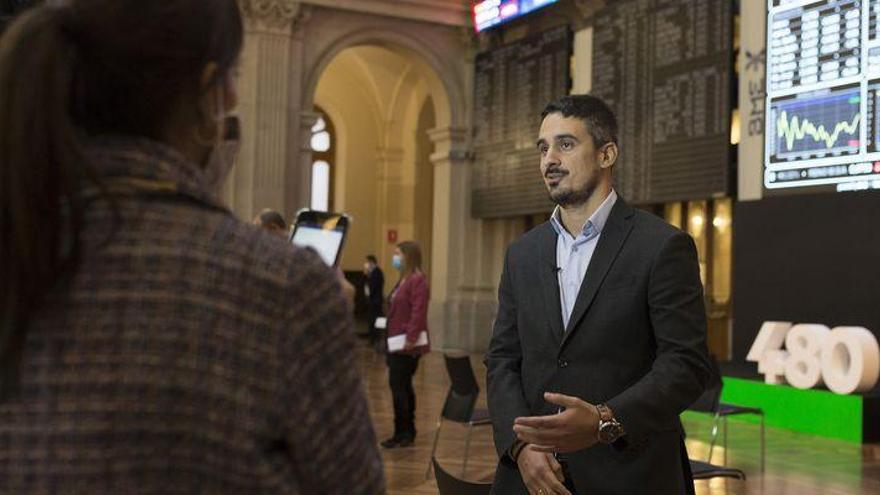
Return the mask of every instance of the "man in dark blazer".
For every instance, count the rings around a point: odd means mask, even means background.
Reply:
[[[550,221],[536,227],[508,248],[499,289],[499,308],[486,361],[488,369],[488,400],[499,458],[493,493],[502,495],[686,494],[694,491],[679,415],[701,394],[710,375],[706,338],[705,310],[695,245],[689,236],[656,217],[628,206],[612,189],[612,168],[618,156],[616,117],[603,101],[588,95],[572,95],[554,101],[545,108],[537,145],[541,154],[540,169],[551,199],[558,205]]]
[[[367,255],[364,267],[365,280],[364,287],[364,294],[368,303],[367,320],[370,342],[375,345],[381,340],[375,325],[375,319],[384,315],[383,305],[384,301],[384,274],[377,264],[377,258],[373,255]]]

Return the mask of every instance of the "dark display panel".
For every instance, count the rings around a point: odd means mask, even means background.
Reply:
[[[865,326],[880,339],[880,280],[876,268],[880,263],[880,223],[880,192],[868,191],[849,194],[801,194],[737,203],[734,211],[733,266],[733,357],[735,361],[743,361],[764,321],[787,321],[795,323],[818,323],[833,328],[839,326]]]
[[[548,102],[559,96],[570,93],[570,61],[572,50],[572,34],[566,25],[541,34],[479,54],[476,58],[474,113],[474,143],[475,157],[472,182],[472,215],[477,218],[504,217],[549,212],[552,208],[539,171],[539,154],[535,145],[541,120],[540,113]]]
[[[621,156],[615,168],[615,187],[630,202],[641,204],[707,198],[730,194],[731,175],[730,162],[730,85],[732,70],[732,3],[728,0],[627,0],[612,2],[597,15],[594,29],[592,93],[610,104],[619,119]]]

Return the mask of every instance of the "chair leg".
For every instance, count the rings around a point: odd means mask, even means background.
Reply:
[[[727,465],[728,437],[728,420],[726,416],[723,419],[723,445],[724,449],[723,462],[724,467]]]
[[[432,446],[431,455],[428,461],[428,466],[426,470],[425,476],[425,480],[430,479],[431,472],[433,459],[435,455],[440,433],[440,430],[442,426],[442,418],[438,420],[436,428]]]
[[[716,413],[714,416],[713,420],[711,436],[708,457],[706,462],[711,464],[712,460],[713,452],[717,441],[718,427],[720,416]]]
[[[464,458],[462,468],[461,476],[464,478],[468,460],[469,449],[473,424],[469,422],[466,437],[465,447],[464,454]]]
[[[761,472],[763,473],[765,470],[765,422],[764,415],[762,412],[760,415],[760,445],[761,453],[760,451]]]

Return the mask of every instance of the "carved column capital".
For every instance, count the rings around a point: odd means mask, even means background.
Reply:
[[[467,141],[469,130],[463,127],[446,127],[428,130],[428,135],[435,146],[435,151],[430,158],[431,162],[437,165],[448,163],[466,163],[473,159],[472,152],[467,149]]]
[[[239,3],[246,19],[250,21],[256,21],[275,28],[291,28],[296,29],[297,25],[303,20],[304,14],[304,10],[301,2],[297,0],[239,0]]]

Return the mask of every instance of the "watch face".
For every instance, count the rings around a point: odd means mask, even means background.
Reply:
[[[619,425],[613,422],[606,422],[600,425],[598,433],[599,441],[603,443],[609,444],[615,442],[619,438],[621,433],[621,429]]]

